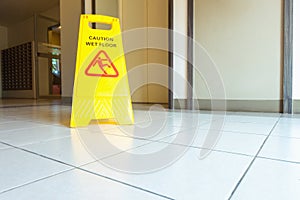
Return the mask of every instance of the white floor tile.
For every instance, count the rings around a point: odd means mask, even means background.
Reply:
[[[170,137],[165,138],[161,141],[165,142],[192,146],[196,147],[212,149],[216,150],[232,152],[237,153],[250,155],[254,156],[257,153],[267,136],[263,135],[248,134],[217,131],[212,131],[197,129],[189,129],[191,130],[183,131]],[[195,138],[192,140],[190,137],[195,133]]]
[[[0,150],[5,149],[11,148],[11,147],[4,144],[0,143]]]
[[[173,145],[169,146],[170,150],[167,154],[160,151],[160,153],[156,154],[159,158],[149,156],[149,154],[145,155],[144,153],[154,148],[158,150],[159,143],[154,143],[134,150],[133,153],[122,154],[106,159],[103,161],[105,165],[110,165],[110,168],[104,166],[98,162],[87,166],[85,168],[91,171],[121,180],[128,183],[139,186],[148,190],[163,194],[175,199],[226,199],[230,194],[235,185],[244,172],[251,161],[251,157],[241,156],[223,153],[213,152],[203,160],[199,160],[199,149],[191,149],[182,157],[173,164],[168,166],[165,160],[174,153],[182,153],[183,147]],[[147,170],[148,167],[153,165],[154,160],[156,162],[160,162],[161,166],[153,172]],[[120,164],[119,167],[125,167],[122,169],[112,169],[117,167],[110,164]],[[135,159],[138,152],[141,152],[141,160]],[[138,172],[139,169],[145,169],[144,173],[134,174],[134,172]],[[127,169],[133,170],[128,173],[117,171]]]
[[[144,126],[151,123],[153,121],[161,121],[161,118],[164,122],[168,117],[166,116],[168,113],[161,112],[163,113],[159,113],[156,111],[141,111],[137,110],[139,111],[134,111],[134,118],[135,120],[134,125],[131,125],[121,126],[113,122],[98,121],[96,120],[92,121],[90,125],[86,127],[78,127],[79,130],[83,130],[96,131],[96,132],[101,131],[105,131],[113,129],[132,129],[136,126],[141,127],[139,126]]]
[[[90,125],[87,127],[82,128],[78,128],[78,130],[83,130],[93,132],[102,132],[105,134],[113,134],[117,135],[133,137],[138,138],[152,140],[158,140],[164,137],[177,133],[181,131],[186,130],[206,124],[211,123],[208,121],[201,121],[196,118],[174,118],[169,117],[162,119],[158,120],[158,119],[150,121],[143,122],[137,123],[133,125],[120,125],[108,124]]]
[[[0,133],[0,141],[8,143],[12,145],[19,146],[31,144],[54,139],[60,138],[67,137],[71,135],[70,129],[63,127],[44,125],[40,126],[34,126],[30,128],[23,129],[19,129],[12,131]],[[28,125],[31,123],[27,122],[30,123],[26,125]]]
[[[7,117],[4,116],[0,117],[0,124],[11,123],[16,121],[17,120],[13,117]]]
[[[178,127],[167,125],[169,124],[164,124],[164,122],[155,120],[157,121],[144,123],[128,126],[119,126],[109,130],[105,131],[102,131],[106,134],[112,134],[130,137],[138,138],[148,140],[158,140],[171,135],[179,132],[186,129],[186,128],[182,127]]]
[[[14,149],[5,149],[0,151],[0,161],[1,165],[0,176],[0,193],[6,190],[29,183],[36,180],[61,172],[70,168],[66,166],[56,162],[45,159],[39,156],[28,153],[20,150]]]
[[[300,138],[300,119],[286,118],[281,118],[279,122],[275,128],[272,133],[273,136],[277,136],[292,137]]]
[[[84,130],[94,131],[98,132],[101,131],[105,132],[107,131],[111,132],[112,131],[117,132],[118,129],[126,135],[129,135],[137,137],[146,138],[151,138],[151,136],[156,135],[161,131],[167,131],[172,134],[181,130],[189,129],[193,127],[197,127],[206,124],[210,123],[209,119],[204,120],[197,116],[183,117],[179,116],[175,117],[171,117],[169,116],[165,117],[161,116],[166,114],[165,113],[161,114],[157,114],[157,117],[153,117],[153,111],[151,117],[147,117],[148,113],[143,111],[143,113],[137,112],[139,115],[135,117],[135,125],[128,125],[122,126],[111,123],[111,124],[107,123],[97,124],[92,124],[86,127],[77,129]],[[167,115],[171,115],[168,112]]]
[[[190,118],[199,119],[201,121],[210,121],[224,118],[225,116],[226,115],[212,114],[206,114],[201,112],[203,111],[185,111],[187,110],[178,111],[174,110],[176,111],[172,111],[168,112],[168,117],[178,120],[179,119],[192,119]]]
[[[225,131],[234,132],[249,133],[256,134],[269,135],[272,129],[275,124],[269,123],[271,124],[264,124],[248,122],[226,122],[225,120],[222,130]],[[211,127],[211,124],[206,124],[208,125],[201,126],[201,129],[207,130],[209,129],[213,129],[213,124],[218,122],[213,122]]]
[[[12,131],[28,129],[36,127],[46,126],[43,124],[32,122],[25,121],[15,120],[17,121],[13,121],[2,124],[0,124],[0,133]]]
[[[143,200],[155,200],[164,199],[159,196],[137,189],[97,176],[78,170],[73,170],[38,182],[1,194],[0,195],[0,199],[3,200],[19,199],[20,200],[36,199],[51,200],[55,199],[58,200],[73,200],[94,199],[109,200],[113,199],[132,200],[136,199]]]
[[[271,200],[283,200],[281,199],[298,200],[300,197],[300,165],[263,159],[257,159],[254,163],[250,170],[241,183],[238,188],[232,199],[235,200],[241,200],[239,199],[248,200],[258,199]]]
[[[269,138],[263,148],[259,155],[259,156],[283,160],[296,162],[300,162],[300,153],[299,155],[300,149],[300,139],[295,138],[279,137],[273,136],[275,137],[269,137]]]
[[[246,123],[263,124],[270,125],[274,125],[277,121],[279,118],[279,116],[275,117],[264,116],[260,116],[242,115],[235,115],[229,114],[231,115],[226,115],[225,120],[227,122],[231,122]]]
[[[15,117],[19,120],[29,121],[33,122],[37,122],[42,124],[51,125],[62,125],[68,127],[69,127],[70,118],[70,114],[71,112],[69,110],[67,111],[63,109],[61,110],[54,110],[54,111],[48,108],[48,110],[40,110],[34,111],[27,113],[26,112],[18,115]]]
[[[75,130],[75,132],[78,136],[79,137],[81,142],[89,153],[91,155],[95,158],[98,159],[102,159],[109,156],[117,154],[123,151],[129,150],[137,147],[142,146],[151,142],[151,141],[139,139],[135,139],[130,137],[121,136],[106,134],[99,132],[98,133],[94,132],[79,130],[81,131]]]
[[[21,147],[27,150],[58,160],[65,163],[77,166],[83,165],[97,160],[117,154],[123,151],[143,145],[150,142],[143,140],[138,140],[126,137],[122,137],[113,135],[104,135],[100,133],[93,133],[89,132],[79,131],[72,129],[72,135],[68,137],[46,141],[34,144],[23,146]]]
[[[41,142],[29,145],[22,146],[21,148],[25,149],[27,150],[59,161],[65,163],[75,166],[79,166],[85,164],[95,161],[95,160],[89,153],[85,148],[85,147],[81,142],[76,136],[70,136],[72,137],[68,137],[46,141]]]

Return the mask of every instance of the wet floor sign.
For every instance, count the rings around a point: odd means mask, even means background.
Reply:
[[[133,124],[134,120],[127,74],[122,42],[119,19],[111,17],[98,15],[89,15],[81,15],[79,33],[76,67],[73,94],[72,110],[70,126],[72,127],[87,126],[92,119],[112,119],[119,124]],[[92,28],[96,25],[105,25],[105,28]]]

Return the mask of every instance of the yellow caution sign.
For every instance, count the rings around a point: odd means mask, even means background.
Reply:
[[[77,55],[73,94],[72,112],[70,126],[72,127],[87,126],[92,119],[113,119],[119,124],[133,124],[134,120],[127,74],[120,27],[119,19],[107,16],[95,15],[81,15],[79,34]],[[96,24],[105,25],[106,29],[91,28]]]

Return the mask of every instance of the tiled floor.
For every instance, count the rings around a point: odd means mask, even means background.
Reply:
[[[87,127],[72,129],[68,127],[70,115],[70,106],[63,106],[56,102],[53,106],[46,101],[34,102],[26,101],[20,104],[20,101],[2,101],[0,108],[0,200],[25,199],[60,199],[64,200],[83,199],[136,199],[140,200],[147,199],[247,199],[300,199],[300,117],[288,115],[255,113],[220,113],[177,111],[169,111],[159,107],[148,108],[139,106],[135,110],[136,125],[132,126],[119,126],[112,124],[102,124],[92,123]]]

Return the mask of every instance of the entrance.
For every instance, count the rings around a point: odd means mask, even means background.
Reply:
[[[59,22],[42,16],[38,16],[36,25],[38,30],[44,31],[43,37],[39,37],[37,42],[38,58],[37,66],[38,68],[38,98],[60,98],[61,94],[61,55],[60,31],[61,29]]]

